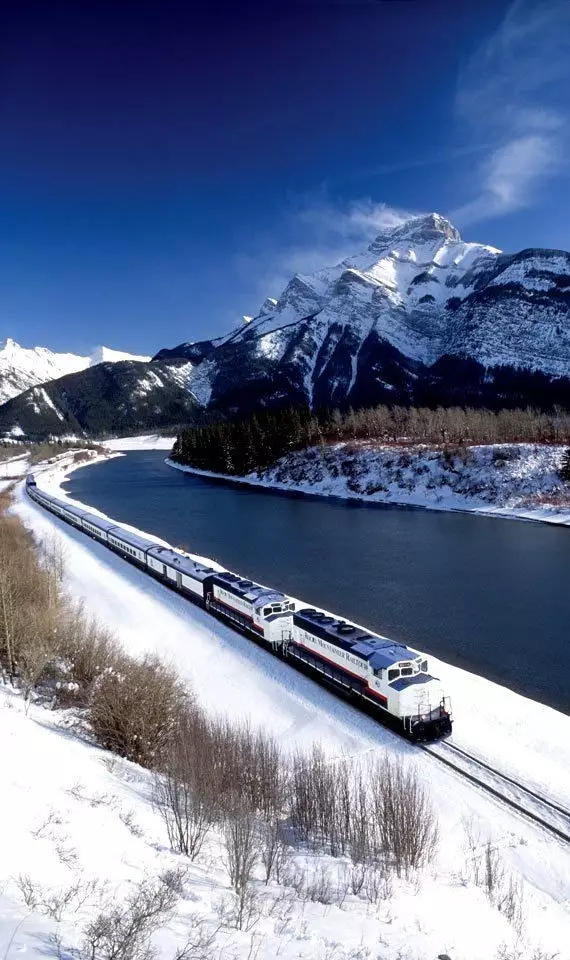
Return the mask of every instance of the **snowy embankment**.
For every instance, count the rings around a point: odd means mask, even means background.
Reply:
[[[102,446],[112,451],[154,450],[171,450],[176,437],[167,437],[156,434],[146,435],[118,438],[102,441]]]
[[[413,882],[395,881],[391,895],[375,906],[350,892],[343,903],[300,902],[291,891],[269,885],[266,911],[250,933],[224,930],[211,957],[307,959],[432,960],[443,953],[455,960],[531,959],[536,945],[562,958],[570,937],[570,874],[568,849],[362,714],[111,553],[31,502],[20,488],[15,510],[40,541],[58,534],[65,549],[67,590],[115,630],[123,646],[134,655],[155,650],[174,664],[206,707],[274,733],[285,748],[322,743],[332,759],[347,755],[359,762],[386,750],[415,765],[430,788],[441,824],[441,846],[431,868]],[[67,728],[64,715],[32,707],[26,717],[20,698],[1,690],[0,748],[3,761],[3,811],[9,827],[0,864],[0,957],[16,955],[24,946],[30,956],[50,956],[47,936],[59,929],[65,944],[78,944],[78,931],[95,908],[100,887],[79,903],[91,880],[105,887],[107,897],[121,897],[131,884],[181,865],[186,869],[182,897],[171,920],[159,933],[155,944],[165,960],[187,939],[191,915],[199,915],[213,927],[219,922],[217,904],[230,894],[218,837],[213,836],[194,865],[170,852],[161,819],[151,805],[149,774],[77,739]],[[432,660],[454,702],[455,739],[565,803],[570,793],[570,718],[480,678]],[[473,883],[465,823],[479,837],[478,853],[489,839],[509,872],[522,878],[524,921],[519,933]],[[84,886],[63,910],[60,921],[46,915],[45,903],[80,881]],[[65,473],[54,466],[38,475],[40,484],[56,491]],[[32,877],[41,903],[25,906],[25,877]],[[319,857],[336,884],[338,862]],[[6,946],[21,920],[9,952]]]
[[[570,524],[570,484],[562,483],[559,473],[564,447],[528,444],[509,444],[474,446],[451,451],[420,446],[402,448],[391,446],[374,447],[353,442],[319,446],[291,453],[266,470],[254,472],[242,478],[228,477],[233,481],[323,496],[331,496],[377,503],[410,505],[442,510],[459,510],[506,517],[537,520],[564,525]],[[184,471],[213,475],[169,460],[169,465]]]

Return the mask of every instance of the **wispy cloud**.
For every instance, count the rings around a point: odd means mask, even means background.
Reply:
[[[570,3],[566,0],[515,0],[499,28],[475,53],[460,77],[456,97],[458,117],[467,124],[473,141],[500,141],[480,165],[475,178],[474,197],[456,210],[452,215],[461,225],[508,213],[531,204],[541,183],[558,171],[568,135],[568,98],[570,87]]]
[[[241,254],[234,260],[234,267],[244,276],[259,276],[255,294],[262,299],[267,295],[277,296],[295,273],[310,273],[339,262],[366,246],[382,231],[395,227],[416,214],[363,198],[350,203],[335,202],[321,191],[317,194],[308,194],[292,202],[288,214],[280,224],[278,244],[271,235],[259,236],[254,244],[258,251],[255,255]]]

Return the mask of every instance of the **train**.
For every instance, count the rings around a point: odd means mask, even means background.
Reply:
[[[439,680],[430,674],[427,656],[401,643],[371,632],[355,623],[299,601],[285,594],[174,547],[161,545],[139,533],[128,531],[111,520],[59,499],[39,488],[33,475],[27,475],[26,492],[35,502],[203,608],[210,614],[255,640],[270,653],[280,657],[370,711],[385,724],[413,741],[438,740],[452,733],[451,703]]]

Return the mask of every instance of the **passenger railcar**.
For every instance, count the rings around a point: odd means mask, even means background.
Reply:
[[[427,657],[393,640],[372,633],[353,623],[312,607],[297,608],[297,602],[286,595],[182,551],[158,544],[140,534],[126,530],[109,520],[62,501],[38,488],[31,474],[26,481],[27,493],[39,504],[206,609],[211,614],[234,626],[270,650],[339,691],[374,710],[375,714],[413,740],[435,739],[448,735],[452,730],[451,707],[438,679],[429,674]]]

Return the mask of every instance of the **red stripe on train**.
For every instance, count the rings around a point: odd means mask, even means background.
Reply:
[[[328,663],[352,677],[364,683],[365,685],[366,694],[377,698],[383,706],[387,706],[389,700],[385,696],[372,689],[368,684],[366,679],[352,672],[319,652],[318,653],[304,644],[294,641],[296,645],[307,651],[317,658]]]

